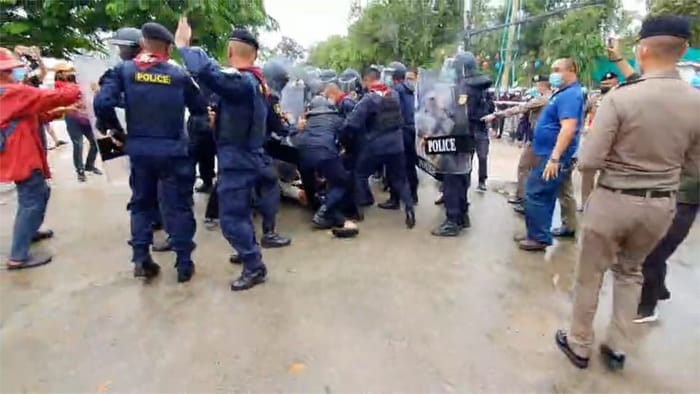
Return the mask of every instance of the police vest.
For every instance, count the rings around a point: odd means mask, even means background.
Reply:
[[[371,135],[384,134],[399,131],[403,126],[403,120],[401,112],[401,108],[399,100],[396,94],[392,94],[380,95],[376,93],[374,98],[378,104],[378,109],[373,121],[369,129],[369,134]]]
[[[241,71],[241,76],[232,74],[231,78],[244,78],[251,86],[251,96],[233,102],[220,98],[217,105],[218,109],[216,124],[216,140],[218,145],[229,145],[248,150],[255,150],[263,147],[266,140],[266,127],[268,107],[263,86],[253,74],[247,71]]]
[[[129,140],[142,138],[176,140],[184,138],[185,93],[184,93],[186,78],[189,78],[180,67],[167,63],[160,63],[143,70],[138,67],[133,61],[125,61],[122,66],[122,78],[124,85],[124,101],[128,126]]]

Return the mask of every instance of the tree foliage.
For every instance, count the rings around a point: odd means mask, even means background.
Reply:
[[[696,47],[700,46],[700,0],[650,0],[650,11],[652,15],[660,15],[664,14],[683,15],[688,17],[692,25],[692,29],[691,46]]]
[[[280,41],[277,45],[275,49],[276,54],[281,55],[289,59],[294,61],[302,59],[305,55],[306,51],[300,44],[293,39],[287,36],[283,36]]]
[[[40,46],[47,55],[61,57],[84,50],[97,50],[103,48],[100,39],[108,32],[124,26],[139,27],[147,21],[157,21],[173,31],[177,24],[178,17],[183,13],[187,13],[194,30],[193,42],[217,53],[223,50],[232,25],[241,25],[253,28],[276,29],[278,24],[267,15],[262,0],[249,0],[242,2],[233,2],[229,0],[209,0],[205,1],[191,0],[0,0],[0,37],[3,45],[29,44]]]

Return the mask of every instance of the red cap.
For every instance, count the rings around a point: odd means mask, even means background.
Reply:
[[[10,70],[15,68],[24,66],[24,64],[17,58],[13,52],[6,48],[0,46],[0,71]]]

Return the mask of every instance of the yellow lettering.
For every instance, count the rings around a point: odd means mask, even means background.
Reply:
[[[169,85],[172,83],[170,75],[158,74],[147,73],[141,72],[137,72],[134,77],[136,82],[148,83],[157,84],[164,84]]]

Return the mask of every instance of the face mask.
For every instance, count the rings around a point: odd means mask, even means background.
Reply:
[[[410,80],[406,80],[405,83],[410,89],[410,90],[415,91],[416,87],[416,81]]]
[[[533,97],[539,97],[540,95],[540,93],[538,89],[534,87],[533,87],[530,92],[530,95]]]
[[[27,74],[27,69],[23,67],[19,67],[12,70],[12,77],[15,82],[23,82]]]
[[[551,73],[549,77],[549,81],[552,87],[557,88],[561,87],[563,83],[563,77],[561,73]]]
[[[393,80],[391,77],[385,77],[384,83],[388,86],[391,87],[394,85]]]

